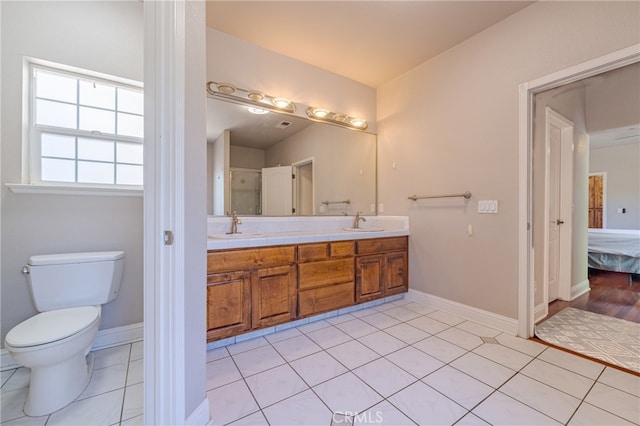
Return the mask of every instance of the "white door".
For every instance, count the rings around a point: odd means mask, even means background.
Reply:
[[[546,247],[545,277],[547,282],[545,286],[547,290],[545,299],[547,303],[560,298],[566,300],[570,300],[571,274],[571,230],[573,173],[572,169],[573,161],[573,123],[547,107],[546,114],[546,205],[545,238],[547,242]]]
[[[287,216],[292,215],[293,205],[293,200],[292,196],[293,192],[292,166],[278,166],[280,167],[262,168],[262,214],[273,216]]]

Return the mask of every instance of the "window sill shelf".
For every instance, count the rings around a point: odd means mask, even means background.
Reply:
[[[82,187],[59,185],[44,185],[22,184],[16,184],[8,183],[4,185],[9,188],[13,192],[17,194],[35,194],[58,195],[80,195],[103,196],[126,196],[143,197],[143,187],[123,188],[117,188],[82,186]]]

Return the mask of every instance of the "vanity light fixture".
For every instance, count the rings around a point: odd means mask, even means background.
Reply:
[[[368,125],[366,120],[348,116],[344,114],[331,112],[322,108],[310,107],[305,111],[309,117],[316,120],[328,122],[357,130],[365,130]]]
[[[265,111],[276,111],[280,112],[293,113],[296,107],[294,103],[285,98],[279,97],[274,97],[259,91],[240,88],[230,83],[226,83],[210,81],[206,85],[206,89],[209,94],[213,96],[222,98],[239,103],[250,104],[256,108]]]

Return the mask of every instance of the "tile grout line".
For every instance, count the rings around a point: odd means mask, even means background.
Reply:
[[[129,376],[130,366],[131,360],[132,348],[132,344],[129,344],[129,353],[127,359],[127,367],[125,375],[125,385],[122,397],[122,401],[120,413],[120,417],[119,424],[123,421],[129,419],[123,419],[125,403],[126,398],[127,394],[127,390],[126,392]]]
[[[492,393],[490,394],[477,404],[471,409],[469,410],[465,408],[467,407],[462,407],[467,411],[467,415],[468,413],[472,413],[477,416],[477,414],[473,413],[473,409],[474,409],[481,403],[492,395],[498,390],[501,394],[505,394],[499,390],[514,377],[518,374],[521,374],[528,378],[536,381],[542,384],[550,387],[566,394],[570,396],[573,396],[569,394],[568,394],[560,389],[556,389],[556,388],[546,383],[542,382],[530,377],[522,372],[522,371],[525,367],[533,362],[533,360],[538,359],[543,362],[547,363],[547,362],[538,358],[540,355],[546,351],[546,348],[541,352],[535,356],[532,356],[526,353],[502,344],[503,343],[497,342],[499,344],[504,347],[504,348],[509,349],[527,356],[531,357],[531,358],[526,364],[521,367],[517,371],[511,370],[515,373],[497,388],[492,388],[494,389]],[[408,343],[404,341],[402,342],[406,345],[404,347],[391,352],[391,353],[384,355],[382,355],[374,360],[365,363],[357,367],[358,368],[378,360],[381,358],[385,358],[386,360],[386,356],[392,353],[394,353],[403,349],[410,346],[413,347],[412,345],[419,342],[428,339],[429,337],[438,336],[436,335],[431,335],[422,339],[411,344]],[[455,359],[443,364],[440,368],[439,368],[431,372],[423,378],[419,378],[414,381],[409,385],[395,392],[391,396],[401,391],[407,387],[412,385],[419,381],[421,381],[426,377],[442,368],[445,365],[448,365],[455,360]],[[484,358],[499,365],[502,365],[495,361],[485,357],[481,355],[474,352],[473,351],[479,347],[483,345],[484,344],[480,344],[472,349],[461,348],[466,351],[465,354],[461,355],[460,357],[456,358],[457,359],[465,355],[470,352],[474,353],[476,355]],[[340,344],[326,348],[322,348],[322,351],[326,352],[328,355],[335,359],[327,350],[333,347],[340,345]],[[350,335],[349,336],[351,340],[355,340],[357,341],[358,339],[370,334],[374,333],[376,332],[372,332],[365,335],[361,336],[358,338],[356,338]],[[348,372],[351,372],[356,375],[359,379],[359,376],[353,372],[353,369],[350,369],[342,364],[339,360],[335,360],[342,365],[346,368],[347,368]],[[599,375],[599,376],[593,383],[590,389],[592,388],[602,375],[604,371],[604,368]],[[544,415],[548,417],[548,415],[539,411],[539,410],[535,409],[535,408],[523,403],[526,406],[534,410],[539,412]],[[425,384],[436,391],[441,394],[448,399],[451,400],[448,396],[447,396],[443,394],[437,389],[433,388],[427,384]],[[386,333],[388,335],[392,337],[397,339],[396,337],[384,331],[386,329],[378,329],[378,331],[382,331]],[[394,405],[388,399],[388,397],[384,397],[380,395],[384,399],[382,400],[386,401],[392,405]],[[452,329],[450,328],[454,327],[462,323],[459,323],[455,326],[451,326],[439,332],[440,333],[447,330]],[[559,366],[555,366],[557,367],[567,371],[574,374],[578,374]],[[336,328],[344,333],[344,331],[342,330],[334,324],[330,324],[331,327],[332,325],[335,329]],[[311,390],[313,391],[313,389],[305,380],[300,377]],[[479,380],[471,376],[464,372],[460,372],[476,380]],[[580,403],[572,415],[572,418],[576,411],[580,407]],[[459,329],[460,330],[466,332],[470,334],[474,335],[476,335],[465,330]],[[588,391],[587,393],[581,402],[582,405],[582,403],[588,394]],[[455,404],[460,405],[456,401],[452,400]],[[288,362],[285,358],[285,362],[290,365],[289,360]],[[401,322],[401,324],[405,323],[406,325],[407,321],[403,321],[405,322]],[[280,355],[280,352],[274,347],[274,348]],[[402,367],[398,366],[400,368],[404,371],[406,372],[406,370],[402,369]],[[370,387],[369,383],[363,382],[365,383]],[[278,340],[281,341],[287,340],[289,339],[284,339],[282,340]],[[299,359],[306,358],[304,357],[300,357]],[[515,400],[521,403],[523,402],[517,400]],[[297,375],[297,372],[294,368],[294,370]],[[616,414],[608,412],[611,414],[614,415]],[[306,356],[309,356],[314,354],[310,354]],[[273,345],[270,341],[269,344]],[[411,323],[407,325],[411,326]],[[415,376],[411,375],[411,376],[415,378]],[[322,399],[318,397],[322,402]],[[454,369],[455,367],[450,366]],[[460,370],[455,369],[459,372]],[[331,380],[330,378],[326,381]],[[342,344],[346,343],[348,342],[344,342]],[[335,377],[339,377],[340,375],[339,375]],[[425,315],[420,315],[423,316],[427,316]],[[341,374],[342,375],[347,373],[345,373]],[[326,328],[328,327],[324,327],[322,328]],[[554,365],[556,364],[552,364],[550,365]],[[509,367],[503,366],[507,368]],[[373,389],[376,393],[375,389]],[[300,331],[303,333],[305,332]],[[410,373],[407,372],[409,375]],[[402,412],[401,410],[398,411]],[[405,414],[406,416],[406,413],[402,413]],[[380,355],[379,352],[378,355]],[[415,317],[418,318],[420,317]],[[391,327],[386,327],[389,328]],[[319,352],[314,352],[317,353]],[[613,388],[616,389],[618,388]],[[376,405],[378,404],[373,404]],[[618,417],[620,416],[615,416]]]

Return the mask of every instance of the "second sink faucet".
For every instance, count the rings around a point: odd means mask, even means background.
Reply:
[[[359,228],[360,223],[361,219],[363,222],[366,222],[366,218],[360,215],[361,212],[357,212],[354,218],[353,225],[352,223],[352,228],[357,229]]]
[[[240,218],[238,218],[237,212],[233,210],[231,217],[231,225],[230,232],[226,233],[228,234],[236,234],[238,233],[237,226],[238,224],[242,224],[242,222]]]

